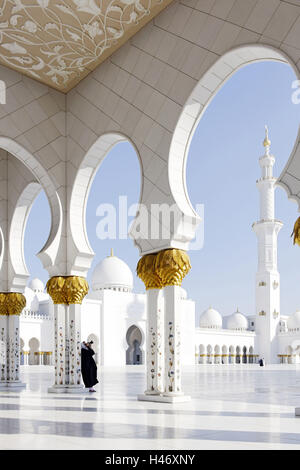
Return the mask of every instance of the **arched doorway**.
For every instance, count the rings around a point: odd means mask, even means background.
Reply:
[[[143,353],[141,347],[142,342],[143,338],[141,330],[135,325],[132,325],[127,331],[126,335],[126,339],[128,346],[126,353],[126,365],[138,365],[143,364]]]
[[[241,348],[242,347],[238,346],[236,348],[236,364],[240,364],[241,362]]]
[[[212,364],[213,362],[213,358],[212,353],[213,349],[211,345],[209,345],[211,344],[207,345],[207,364]]]
[[[242,363],[245,364],[248,362],[247,359],[247,349],[245,345],[243,348],[243,350]]]
[[[291,345],[290,344],[287,348],[288,363],[291,364],[295,363],[294,362],[294,354],[293,349]]]
[[[233,345],[232,344],[229,348],[229,364],[234,364],[235,362],[235,350]]]
[[[206,362],[206,354],[205,345],[201,344],[200,343],[199,350],[199,358],[198,363],[203,364]]]
[[[218,345],[216,345],[214,349],[214,364],[220,364],[221,360],[220,351],[220,346]]]
[[[29,340],[29,365],[39,365],[40,361],[39,360],[39,355],[40,341],[35,337],[34,337]]]
[[[252,346],[250,346],[249,351],[249,363],[253,364],[255,362],[254,359],[254,350]]]
[[[228,353],[228,349],[226,345],[223,345],[222,348],[222,364],[228,364],[229,360]]]

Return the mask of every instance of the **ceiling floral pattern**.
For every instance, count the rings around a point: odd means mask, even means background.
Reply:
[[[62,91],[67,92],[99,64],[134,34],[153,17],[169,4],[171,0],[1,0],[0,5],[0,63],[16,70]]]

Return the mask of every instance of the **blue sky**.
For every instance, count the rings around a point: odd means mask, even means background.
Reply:
[[[245,315],[254,313],[255,291],[254,283],[257,264],[256,237],[250,226],[259,218],[258,191],[255,184],[260,175],[258,160],[263,153],[264,125],[268,125],[272,143],[271,150],[276,157],[275,176],[279,175],[290,155],[295,142],[300,121],[300,106],[291,103],[292,83],[296,78],[290,67],[280,63],[264,62],[245,67],[236,73],[220,90],[204,114],[194,134],[187,163],[187,186],[192,205],[203,203],[205,208],[204,227],[205,239],[202,251],[190,251],[192,269],[182,285],[188,290],[189,297],[195,300],[197,314],[212,305],[224,315],[232,313],[238,307]],[[116,146],[107,156],[99,169],[92,186],[87,208],[87,228],[90,242],[96,254],[92,267],[113,249],[116,255],[125,260],[134,272],[138,258],[138,251],[131,240],[99,240],[96,235],[96,226],[100,219],[96,215],[96,209],[102,202],[111,203],[118,207],[118,195],[127,195],[129,205],[138,201],[140,190],[140,172],[138,160],[133,148],[129,144],[123,143]],[[293,246],[290,236],[295,221],[299,215],[296,204],[288,200],[285,192],[279,187],[276,192],[276,217],[283,222],[284,226],[279,235],[278,260],[281,277],[281,314],[288,314],[300,307],[300,249]],[[25,239],[25,257],[30,274],[46,281],[48,277],[35,255],[43,245],[49,233],[50,214],[46,196],[42,192],[37,198],[30,213]],[[141,293],[145,288],[140,280],[135,278],[135,289]]]

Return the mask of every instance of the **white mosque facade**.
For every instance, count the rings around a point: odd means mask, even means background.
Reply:
[[[100,262],[95,268],[92,278],[92,291],[87,295],[82,304],[81,323],[82,340],[93,340],[93,345],[96,355],[95,359],[99,365],[108,366],[121,366],[127,364],[146,364],[146,294],[133,293],[133,275],[127,264],[119,258],[111,254]],[[54,347],[53,304],[49,295],[44,293],[44,286],[41,280],[34,278],[24,292],[27,304],[20,317],[21,359],[21,364],[36,365],[42,364],[47,365],[53,364]],[[182,325],[182,364],[194,364],[195,312],[195,303],[191,300],[187,299],[185,290],[181,289],[182,294],[180,300],[184,314]]]
[[[187,292],[181,288],[179,298],[181,317],[181,359],[183,365],[195,364],[256,364],[259,357],[264,358],[267,363],[300,363],[300,310],[290,315],[280,315],[280,278],[277,267],[277,236],[282,226],[281,222],[275,219],[275,206],[274,199],[276,179],[273,175],[274,156],[270,154],[270,143],[267,130],[264,142],[265,152],[259,161],[262,173],[257,185],[260,195],[260,220],[252,225],[258,240],[258,267],[256,277],[256,312],[252,315],[244,315],[239,310],[228,316],[222,316],[218,311],[211,307],[204,311],[196,323],[196,303],[187,297]],[[133,293],[133,274],[125,262],[111,253],[95,267],[92,278],[92,289],[83,301],[81,315],[81,339],[93,340],[97,364],[104,366],[122,366],[126,364],[146,364],[147,336],[146,328],[147,306],[147,294]],[[45,287],[41,280],[34,278],[25,289],[26,306],[21,315],[20,324],[21,364],[52,364],[54,347],[53,304],[49,295],[45,293]]]

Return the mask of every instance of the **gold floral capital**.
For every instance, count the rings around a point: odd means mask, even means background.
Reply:
[[[300,246],[300,216],[295,223],[294,227],[293,232],[291,235],[291,237],[294,237],[294,241],[293,239],[294,245],[297,244]]]
[[[48,293],[51,297],[54,304],[81,304],[83,299],[87,294],[89,289],[88,284],[85,278],[78,276],[54,276],[48,280],[46,287]]]
[[[26,299],[24,295],[20,293],[14,292],[4,292],[6,293],[1,292],[0,295],[0,315],[20,315],[22,311],[26,305]]]
[[[156,254],[149,254],[143,256],[139,261],[137,267],[137,274],[144,283],[146,288],[146,290],[151,289],[159,289],[163,288],[161,280],[156,271],[155,260],[156,262]]]
[[[166,249],[154,254],[144,255],[139,261],[137,267],[137,275],[141,278],[145,285],[147,290],[156,288],[160,289],[167,286],[181,286],[182,281],[191,268],[189,256],[185,251],[177,249]]]

